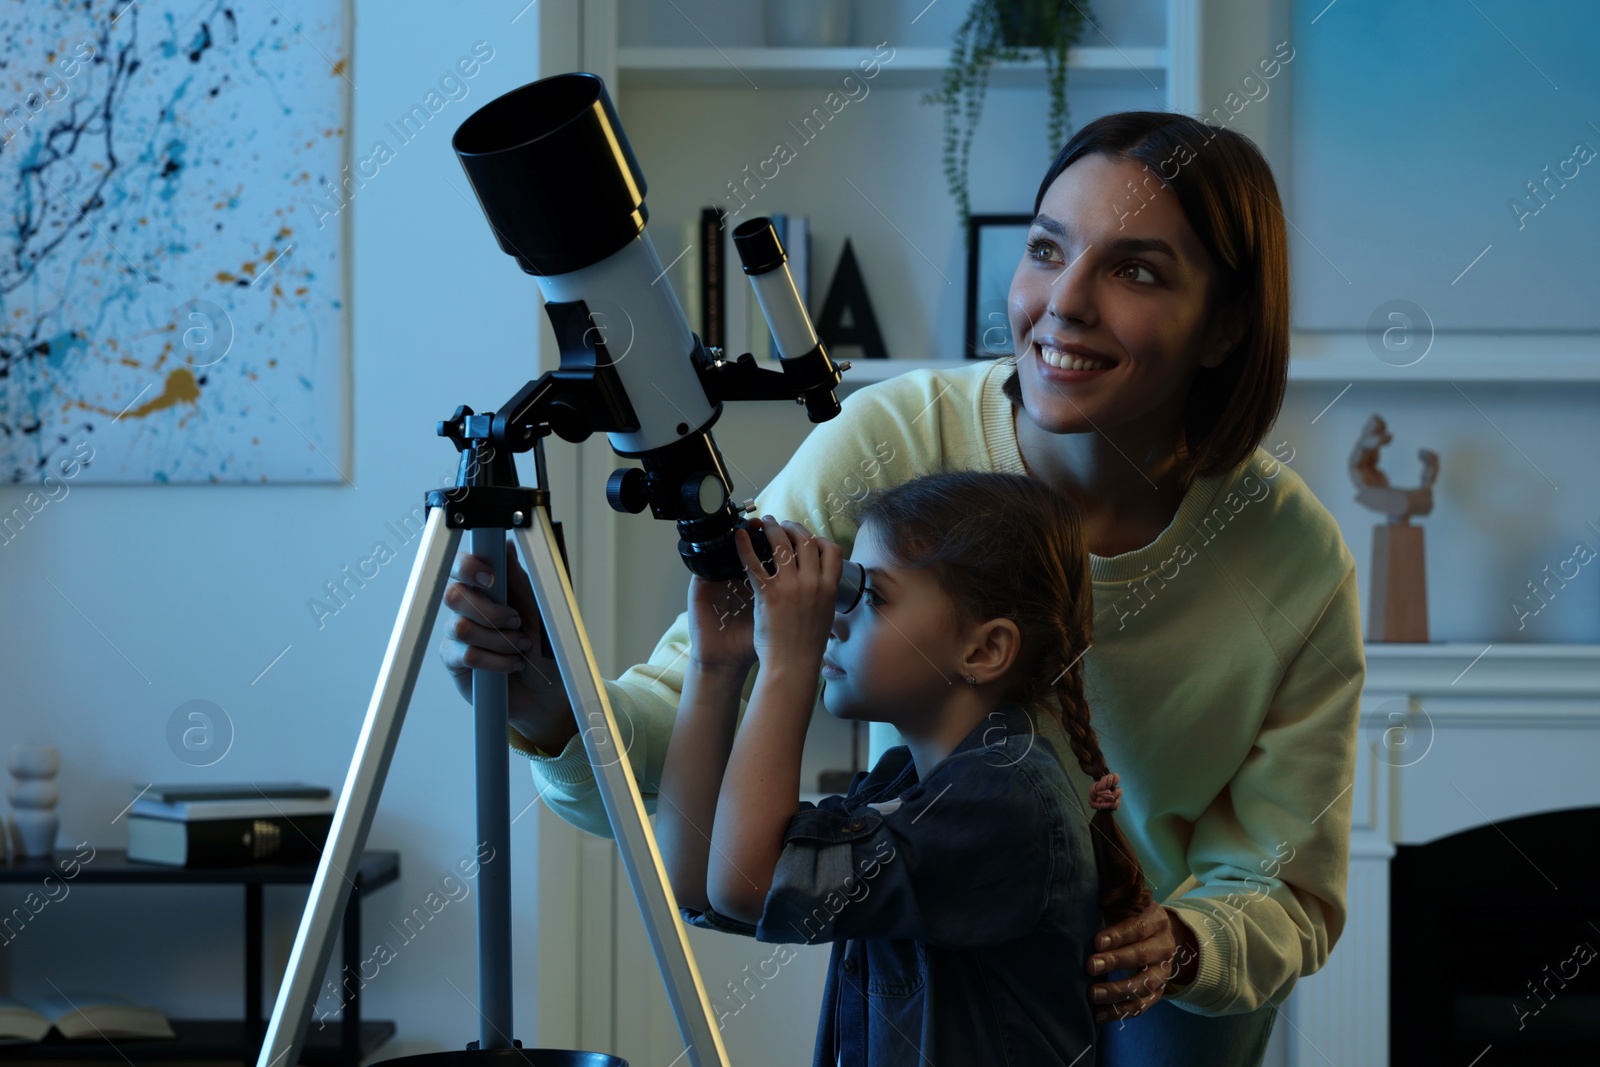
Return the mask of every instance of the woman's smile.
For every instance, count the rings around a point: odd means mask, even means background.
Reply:
[[[1049,382],[1076,383],[1095,379],[1115,367],[1116,363],[1100,358],[1089,358],[1048,346],[1035,341],[1031,349],[1038,364],[1037,370],[1042,380]]]

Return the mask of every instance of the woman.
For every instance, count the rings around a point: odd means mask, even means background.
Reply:
[[[969,468],[1031,474],[1068,495],[1082,510],[1091,553],[1097,638],[1083,660],[1086,689],[1106,758],[1128,785],[1123,825],[1156,901],[1142,914],[1101,932],[1090,961],[1104,1064],[1258,1064],[1278,1007],[1297,979],[1320,968],[1342,930],[1359,696],[1365,674],[1354,563],[1334,520],[1290,469],[1291,443],[1260,447],[1281,406],[1288,364],[1287,254],[1283,218],[1271,170],[1246,137],[1174,113],[1130,112],[1109,115],[1080,128],[1046,171],[1008,302],[1014,357],[907,374],[858,390],[835,420],[818,425],[756,502],[759,513],[793,519],[847,549],[853,542],[845,500],[865,481],[892,485],[937,468]],[[525,655],[537,642],[532,595],[513,555],[508,606],[495,605],[469,588],[488,568],[463,554],[444,601],[457,614],[442,655],[465,695],[475,666],[514,674],[511,745],[529,756],[547,802],[573,824],[603,834],[608,826],[554,666]],[[616,712],[634,723],[630,759],[652,803],[682,686],[689,623],[683,614],[644,663],[606,686]],[[871,761],[896,742],[892,729],[873,727]]]

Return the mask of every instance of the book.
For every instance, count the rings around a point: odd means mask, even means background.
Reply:
[[[743,269],[742,262],[732,236],[736,225],[730,224],[723,227],[723,254],[728,283],[726,305],[727,316],[724,358],[732,360],[748,350],[752,321],[759,321],[759,310],[756,306],[753,287]]]
[[[128,810],[132,815],[183,821],[196,821],[324,814],[333,814],[339,798],[331,796],[320,798],[277,798],[271,797],[163,802],[146,795],[135,800]]]
[[[0,995],[0,1044],[32,1043],[42,1040],[52,1027],[52,1020],[36,1010],[8,996]]]
[[[724,304],[726,286],[722,249],[724,212],[719,207],[703,207],[700,219],[700,236],[701,264],[700,281],[701,339],[707,347],[724,347],[726,312]]]
[[[120,996],[89,992],[75,992],[69,995],[52,993],[33,998],[31,1004],[0,994],[0,1044],[34,1043],[43,1040],[52,1028],[68,1040],[145,1038],[154,1039],[173,1039],[176,1035],[166,1017],[157,1009]]]
[[[136,796],[147,797],[160,802],[175,802],[269,798],[278,799],[303,798],[323,798],[331,796],[331,790],[326,787],[297,782],[231,782],[227,783],[199,783],[153,784],[143,787],[136,785],[132,788]]]
[[[808,217],[804,215],[792,215],[789,220],[789,235],[786,245],[790,269],[802,304],[810,315],[810,289],[809,282],[810,260],[810,241]]]
[[[136,815],[128,816],[128,860],[194,868],[275,865],[308,865],[317,863],[331,827],[332,814],[313,814],[285,817],[222,819],[187,821]]]

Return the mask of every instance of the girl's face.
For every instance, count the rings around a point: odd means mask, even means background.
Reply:
[[[1106,432],[1135,424],[1157,429],[1177,421],[1195,368],[1220,364],[1228,351],[1204,349],[1201,336],[1213,263],[1188,222],[1173,192],[1140,162],[1116,161],[1094,152],[1070,164],[1046,190],[1009,292],[1009,320],[1015,342],[1018,382],[1026,411],[1037,425],[1052,433]],[[1056,369],[1074,356],[1055,351],[1060,346],[1080,346],[1099,359],[1088,372]]]
[[[870,521],[858,531],[850,559],[863,565],[868,573],[868,591],[849,614],[836,614],[823,664],[824,705],[835,718],[889,722],[905,728],[927,720],[934,708],[948,698],[951,684],[965,684],[957,675],[963,647],[956,632],[954,605],[930,571],[898,567],[891,559]]]

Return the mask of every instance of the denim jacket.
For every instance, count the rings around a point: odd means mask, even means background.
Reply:
[[[920,782],[907,746],[890,748],[870,772],[857,772],[846,796],[801,803],[789,826],[762,914],[755,925],[715,912],[681,909],[687,923],[776,943],[832,943],[814,1059],[815,1067],[979,1064],[1093,1067],[1095,1030],[1085,965],[1100,921],[1098,879],[1084,806],[1061,764],[1058,749],[1022,709],[1008,704],[994,711]]]

